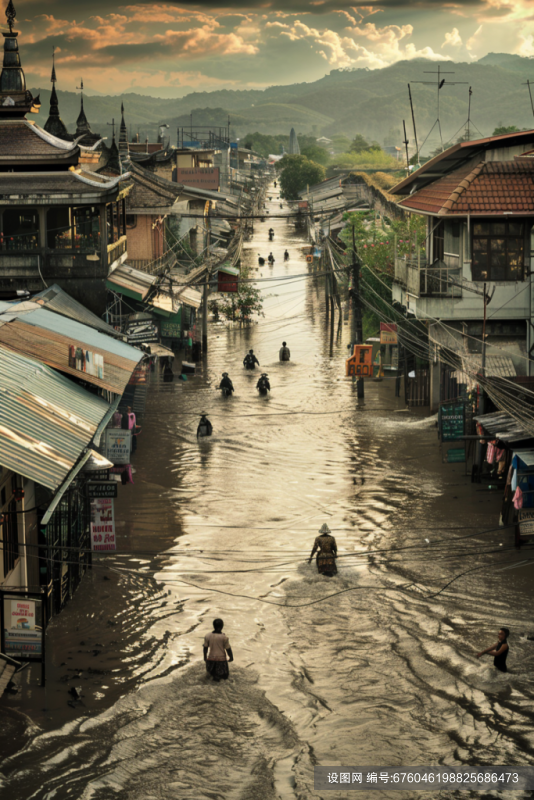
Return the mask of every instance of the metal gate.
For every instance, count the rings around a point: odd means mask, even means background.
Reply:
[[[406,401],[408,406],[412,407],[419,406],[429,406],[430,402],[430,370],[429,368],[415,370],[415,377],[412,378],[408,377],[407,386],[407,396]]]

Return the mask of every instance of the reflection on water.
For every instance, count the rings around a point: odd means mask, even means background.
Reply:
[[[348,331],[345,326],[330,355],[330,327],[325,318],[323,284],[318,277],[290,278],[307,272],[302,239],[286,221],[275,221],[275,242],[267,242],[268,224],[259,224],[245,256],[256,264],[258,252],[275,254],[275,268],[258,270],[266,294],[265,317],[246,330],[212,325],[208,363],[202,375],[182,384],[157,384],[150,396],[137,463],[136,488],[122,514],[133,561],[116,559],[139,585],[138,604],[129,609],[128,620],[138,613],[161,648],[148,665],[141,688],[122,697],[109,711],[36,738],[28,749],[2,765],[3,787],[11,798],[192,798],[313,798],[313,765],[518,764],[532,759],[532,661],[527,640],[514,636],[507,676],[474,658],[474,652],[492,641],[502,623],[516,632],[530,628],[519,589],[499,571],[514,555],[507,550],[493,553],[504,534],[473,537],[472,526],[489,527],[486,506],[451,502],[452,472],[441,474],[436,463],[434,423],[400,411],[386,382],[367,384],[365,404],[357,400],[353,385],[342,378]],[[201,658],[202,639],[215,616],[222,616],[236,657],[228,684],[214,685],[206,678]],[[306,561],[321,523],[328,522],[339,544],[339,574],[333,579],[322,577]],[[157,578],[167,599],[144,597],[155,562],[150,558],[150,541],[168,538],[167,556],[157,562]],[[258,374],[243,370],[242,357],[252,346],[271,382],[271,396],[262,399],[254,389]],[[459,580],[453,591],[428,599],[460,571],[486,563],[494,566]],[[197,443],[196,430],[200,411],[208,413],[215,429],[211,441]],[[224,400],[216,390],[222,371],[228,371],[236,389],[234,397]],[[282,339],[291,347],[291,363],[277,362]],[[292,260],[282,263],[286,245]]]

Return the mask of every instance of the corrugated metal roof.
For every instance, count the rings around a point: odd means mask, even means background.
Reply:
[[[125,264],[120,264],[113,272],[108,275],[108,282],[113,284],[132,293],[137,299],[144,300],[157,280],[157,276],[133,268]]]
[[[50,310],[63,315],[94,328],[108,335],[122,339],[124,335],[117,331],[73,298],[58,285],[54,284],[43,291],[32,297],[33,301]]]
[[[534,428],[530,430],[510,415],[504,412],[499,411],[474,417],[475,421],[480,423],[488,434],[507,443],[515,442],[524,440],[534,438]]]
[[[0,346],[0,464],[53,490],[57,489],[92,440],[100,422],[109,409],[109,404],[42,363]]]
[[[184,305],[197,309],[199,308],[202,302],[202,296],[201,292],[191,287],[185,287],[185,288],[175,293],[174,296]]]
[[[24,304],[11,304],[0,301],[0,323],[0,343],[21,355],[36,359],[55,368],[115,393],[122,394],[136,365],[143,357],[142,351],[83,324],[43,308],[25,311],[19,308]],[[95,356],[101,357],[102,369],[97,369]],[[79,357],[75,357],[79,349]]]

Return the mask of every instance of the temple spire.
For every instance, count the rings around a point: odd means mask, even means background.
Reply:
[[[32,111],[37,112],[40,104],[39,98],[33,98],[31,93],[27,91],[25,75],[22,69],[17,38],[18,34],[14,29],[16,14],[12,0],[9,0],[6,10],[6,16],[9,28],[9,32],[3,30],[4,46],[3,65],[0,77],[0,117],[23,118],[27,112]]]
[[[119,153],[128,153],[129,151],[128,133],[127,128],[125,121],[124,114],[124,105],[125,104],[121,103],[121,121],[119,139]]]
[[[61,119],[59,109],[59,103],[55,86],[57,79],[55,67],[55,46],[53,49],[53,61],[51,77],[52,88],[50,102],[50,109],[49,116],[45,124],[44,129],[49,133],[57,137],[67,141],[71,141],[73,137],[69,134],[65,125]]]

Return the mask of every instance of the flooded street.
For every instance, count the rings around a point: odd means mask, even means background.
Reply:
[[[468,483],[462,465],[440,465],[434,420],[406,410],[394,393],[394,381],[367,382],[364,401],[357,399],[355,385],[343,375],[350,333],[348,321],[335,334],[332,357],[322,278],[309,270],[303,250],[307,238],[290,221],[274,219],[275,242],[268,243],[268,216],[245,246],[244,258],[253,266],[272,249],[276,264],[253,273],[265,295],[264,317],[246,329],[211,323],[207,364],[196,378],[168,385],[153,381],[136,458],[136,485],[118,490],[117,519],[124,520],[125,554],[97,562],[60,622],[79,625],[78,639],[92,636],[91,605],[82,598],[86,590],[97,607],[104,576],[111,575],[126,605],[117,614],[109,607],[100,626],[111,620],[117,669],[128,669],[133,684],[105,711],[72,719],[54,730],[34,730],[25,749],[0,763],[0,792],[10,800],[108,800],[116,797],[131,800],[261,800],[314,798],[313,765],[528,764],[534,756],[534,644],[521,633],[532,634],[531,598],[525,569],[502,570],[523,557],[511,548],[512,534],[497,528],[499,498]],[[228,683],[216,685],[206,676],[201,645],[214,617],[222,617],[235,655]],[[338,576],[328,579],[307,563],[315,536],[325,521],[338,540]],[[477,662],[475,653],[493,642],[502,624],[512,629],[508,675],[494,671],[490,657]],[[215,427],[211,440],[197,443],[196,430],[200,412],[206,412]],[[237,390],[225,400],[215,389],[226,370]],[[254,387],[261,371],[269,373],[271,396],[262,399]],[[248,349],[253,348],[262,368],[248,373],[241,364]],[[285,339],[291,351],[291,362],[279,363],[277,352]],[[471,570],[440,593],[456,575]],[[436,796],[421,790],[417,798]],[[124,636],[130,644],[119,652]]]

